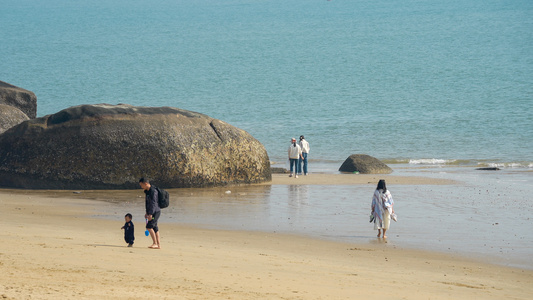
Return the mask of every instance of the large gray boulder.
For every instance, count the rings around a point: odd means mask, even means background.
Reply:
[[[346,159],[339,169],[339,171],[344,172],[348,172],[352,173],[354,172],[358,172],[362,174],[388,174],[392,173],[392,169],[378,159],[368,155],[362,154],[353,154]]]
[[[27,115],[17,108],[9,105],[0,104],[0,134],[4,133],[4,132],[13,127],[29,119]]]
[[[4,104],[16,107],[25,113],[28,117],[32,119],[36,117],[37,109],[37,99],[34,93],[30,91],[23,89],[2,81],[0,81],[0,104]]]
[[[202,114],[169,107],[136,107],[128,105],[112,105],[102,104],[74,106],[52,115],[23,122],[0,136],[0,185],[7,187],[45,189],[138,189],[138,178],[147,176],[157,185],[164,188],[199,187],[244,183],[257,183],[271,180],[270,161],[264,146],[245,131]]]

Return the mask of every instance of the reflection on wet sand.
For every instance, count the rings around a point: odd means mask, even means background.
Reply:
[[[379,244],[428,250],[434,250],[476,257],[481,256],[489,257],[492,261],[513,266],[533,268],[533,263],[526,259],[533,254],[530,242],[533,238],[531,231],[515,229],[529,227],[533,209],[524,195],[533,189],[530,171],[518,174],[510,173],[460,173],[453,171],[433,173],[434,178],[428,178],[426,182],[441,182],[437,184],[408,184],[409,177],[399,177],[388,184],[395,201],[395,210],[401,220],[391,223],[387,241],[377,239],[372,224],[368,222],[371,199],[376,184],[361,176],[342,177],[322,175],[328,183],[339,178],[343,181],[359,181],[351,184],[304,184],[298,179],[285,179],[284,184],[268,184],[196,189],[169,189],[172,203],[164,211],[160,223],[169,222],[216,229],[243,230],[287,233],[345,242]],[[140,189],[127,191],[40,191],[14,190],[9,192],[28,195],[43,193],[53,197],[83,198],[102,201],[103,206],[107,205],[97,217],[120,219],[129,211],[138,221],[144,214],[144,195]]]

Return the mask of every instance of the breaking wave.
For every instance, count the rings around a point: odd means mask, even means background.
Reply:
[[[419,159],[387,159],[381,160],[387,164],[401,164],[435,166],[441,165],[444,166],[465,166],[480,167],[503,168],[520,168],[533,169],[533,162],[526,161],[514,162],[505,162],[494,160],[477,160],[473,159],[469,160],[452,159],[424,158]]]

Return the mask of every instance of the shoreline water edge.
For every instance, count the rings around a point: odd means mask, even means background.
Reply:
[[[145,294],[160,298],[209,299],[350,299],[365,297],[377,298],[442,299],[528,299],[533,291],[533,267],[529,259],[531,235],[525,230],[518,232],[515,228],[527,228],[531,211],[523,207],[528,199],[514,197],[527,189],[533,172],[492,172],[446,168],[398,168],[390,175],[315,173],[295,179],[283,174],[275,174],[271,183],[210,188],[170,189],[171,205],[164,210],[161,220],[162,250],[147,249],[149,242],[144,235],[144,198],[141,190],[26,190],[0,189],[2,232],[0,236],[0,267],[7,272],[0,272],[0,296],[6,299],[38,298],[55,300],[59,297],[123,299]],[[379,239],[368,220],[371,194],[380,178],[387,180],[399,219],[390,228],[387,240]],[[133,248],[124,243],[122,227],[125,213],[131,213],[137,229]],[[375,278],[385,274],[389,280],[385,290],[381,281]],[[149,283],[157,279],[157,286]]]
[[[330,166],[327,172],[315,173],[295,179],[283,174],[274,174],[272,182],[261,184],[192,189],[171,189],[171,195],[174,200],[165,212],[162,222],[179,224],[201,228],[291,234],[326,240],[359,244],[372,244],[378,241],[368,219],[371,195],[379,179],[385,178],[395,200],[395,208],[400,220],[392,224],[387,242],[390,246],[451,254],[496,264],[533,270],[533,265],[528,258],[533,254],[530,244],[533,237],[527,230],[516,230],[516,228],[527,228],[532,212],[522,195],[531,188],[533,173],[525,170],[506,169],[494,172],[463,168],[439,166],[413,168],[409,166],[397,167],[392,175],[381,175],[341,174],[332,170]],[[18,193],[108,201],[113,213],[94,214],[96,218],[112,220],[120,219],[127,212],[142,215],[142,199],[137,190],[98,191],[55,191],[3,190]]]

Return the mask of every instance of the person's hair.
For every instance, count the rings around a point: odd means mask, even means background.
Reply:
[[[128,218],[132,219],[132,214],[131,213],[127,213],[125,216],[126,217],[130,217]]]
[[[143,177],[139,179],[139,183],[150,183],[149,179],[144,177]]]
[[[303,135],[301,135],[300,137],[300,141],[301,140],[305,139]]]
[[[379,181],[376,189],[378,190],[382,189],[384,193],[385,192],[387,191],[385,180],[382,179],[380,180]]]

